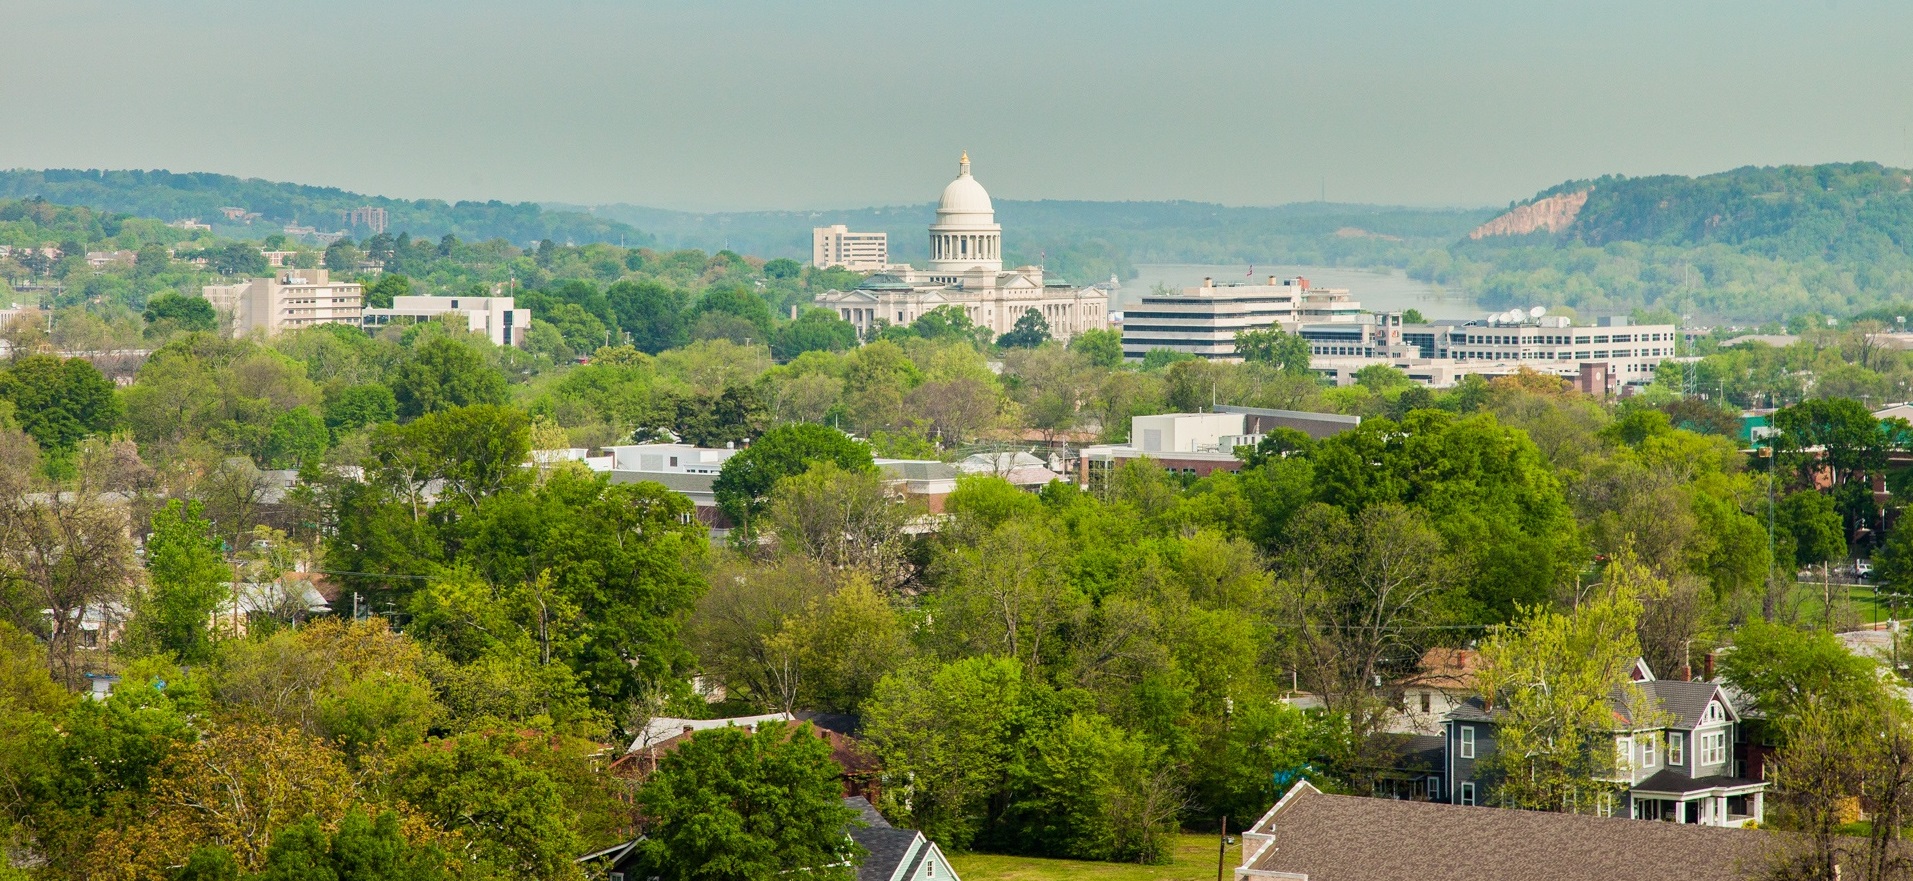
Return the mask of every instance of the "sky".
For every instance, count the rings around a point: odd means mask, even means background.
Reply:
[[[933,201],[967,149],[979,180],[999,199],[1192,200],[1255,206],[1314,200],[1432,206],[1500,206],[1565,180],[1610,174],[1701,174],[1746,165],[1868,160],[1913,167],[1913,4],[1900,0],[1680,0],[1308,2],[942,2],[494,0],[0,0],[0,167],[161,168],[296,181],[395,197],[638,204],[695,211],[845,208]]]

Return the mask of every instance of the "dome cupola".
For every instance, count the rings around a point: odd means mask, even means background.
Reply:
[[[930,268],[938,280],[955,281],[955,274],[980,269],[997,272],[1002,268],[1001,229],[994,219],[993,205],[987,192],[971,173],[971,163],[965,151],[960,159],[958,176],[943,191],[937,207],[935,223],[930,227]]]

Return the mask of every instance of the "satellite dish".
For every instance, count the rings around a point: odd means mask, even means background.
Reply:
[[[1518,309],[1513,309],[1504,315],[1504,321],[1511,324],[1520,324],[1525,313]]]
[[[1537,305],[1532,307],[1528,310],[1528,314],[1533,318],[1537,319],[1545,315],[1546,311],[1545,307]]]

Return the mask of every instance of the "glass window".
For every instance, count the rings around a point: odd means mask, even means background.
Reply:
[[[1461,804],[1471,806],[1475,805],[1475,784],[1472,782],[1464,782],[1460,784],[1460,800]]]
[[[1651,735],[1641,743],[1642,762],[1642,766],[1648,768],[1655,766],[1656,762],[1656,747],[1654,739]]]
[[[1679,765],[1684,763],[1685,734],[1680,732],[1670,732],[1668,744],[1668,762],[1673,765]]]
[[[1459,731],[1460,757],[1466,759],[1475,759],[1475,730],[1473,726],[1461,726]]]

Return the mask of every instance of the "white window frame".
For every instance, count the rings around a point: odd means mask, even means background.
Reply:
[[[1461,725],[1458,731],[1459,757],[1463,759],[1474,759],[1476,755],[1476,745],[1475,728],[1471,725]]]
[[[1634,742],[1632,737],[1626,736],[1618,736],[1615,745],[1616,770],[1630,770],[1634,762]]]
[[[1614,813],[1615,801],[1612,793],[1604,792],[1597,795],[1596,806],[1596,814],[1601,817],[1608,818],[1612,817]]]
[[[1701,747],[1700,764],[1705,765],[1725,764],[1726,759],[1726,734],[1723,730],[1702,735],[1701,740]]]
[[[1439,800],[1442,796],[1441,779],[1441,775],[1430,775],[1426,780],[1425,786],[1428,797],[1432,800]]]
[[[1685,764],[1685,734],[1681,732],[1669,732],[1668,737],[1668,761],[1670,765],[1677,766]]]
[[[1655,738],[1651,734],[1641,739],[1642,768],[1653,768],[1657,763]]]
[[[1702,723],[1712,723],[1725,721],[1726,717],[1718,701],[1711,701],[1703,712]]]
[[[1469,806],[1474,806],[1476,803],[1476,793],[1475,784],[1471,781],[1465,781],[1460,784],[1459,791],[1460,803]]]

